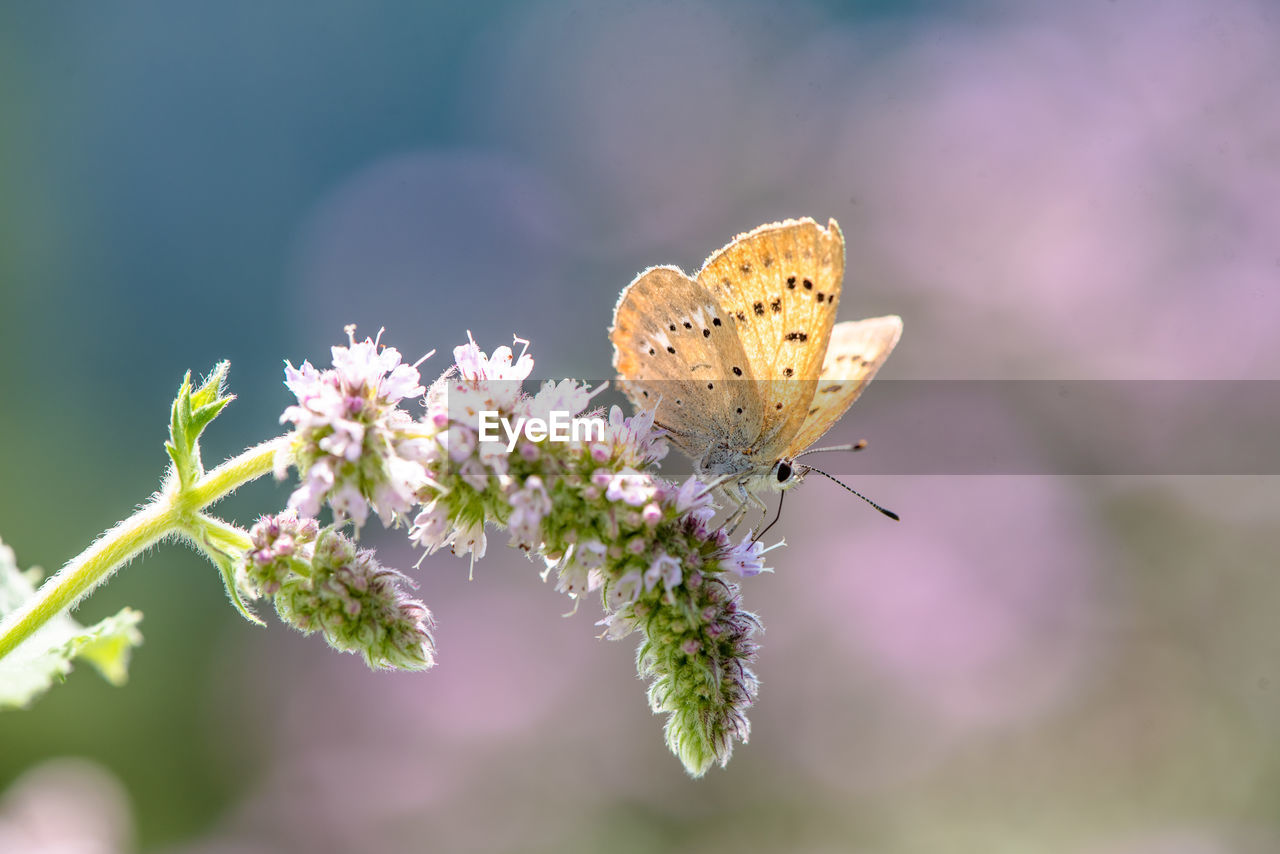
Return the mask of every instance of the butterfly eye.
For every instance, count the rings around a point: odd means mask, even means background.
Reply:
[[[792,474],[792,468],[790,464],[784,461],[780,461],[777,467],[776,474],[778,482],[783,483],[789,480]]]

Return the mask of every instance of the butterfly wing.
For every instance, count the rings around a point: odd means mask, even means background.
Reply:
[[[835,219],[825,229],[809,218],[764,225],[738,237],[707,260],[696,279],[721,305],[738,336],[757,386],[753,395],[760,398],[762,425],[756,450],[763,464],[772,465],[802,426],[814,395],[839,301],[844,269],[844,240]]]
[[[624,391],[638,408],[658,405],[655,422],[669,431],[669,438],[688,456],[699,460],[713,440],[748,443],[759,435],[761,418],[760,401],[751,394],[751,384],[725,379],[751,379],[750,364],[734,327],[718,302],[707,290],[674,267],[662,266],[645,270],[620,294],[609,336],[614,348],[614,366]]]
[[[903,326],[900,316],[886,316],[836,324],[832,331],[816,392],[805,414],[803,423],[782,456],[789,459],[814,444],[844,414],[881,367],[900,338]]]

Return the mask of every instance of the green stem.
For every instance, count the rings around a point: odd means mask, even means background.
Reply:
[[[251,548],[253,544],[248,532],[241,528],[216,517],[204,514],[200,514],[198,518],[199,533],[203,535],[205,541],[203,545],[213,548],[221,552],[231,554],[245,551]]]
[[[190,533],[210,521],[198,511],[224,497],[239,487],[271,471],[276,453],[289,440],[286,435],[255,446],[205,474],[188,491],[177,492],[175,477],[170,480],[172,491],[165,491],[136,513],[111,529],[44,583],[33,597],[0,621],[0,657],[6,655],[53,617],[72,607],[119,568],[148,547],[176,533]],[[229,530],[219,530],[219,538],[228,536]]]
[[[189,490],[185,500],[189,506],[197,509],[207,507],[234,491],[241,486],[273,470],[273,463],[277,451],[286,447],[292,437],[284,435],[260,444],[225,462],[202,476]]]
[[[175,528],[175,515],[172,507],[160,500],[148,505],[110,530],[43,584],[34,596],[0,622],[0,657],[4,656],[53,617],[68,609],[102,581],[116,568],[127,562],[140,552],[173,532]]]

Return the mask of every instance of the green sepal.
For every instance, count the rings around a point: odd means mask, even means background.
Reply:
[[[198,444],[199,438],[203,431],[235,396],[225,393],[224,385],[229,368],[228,361],[218,363],[198,388],[193,389],[190,371],[186,373],[171,409],[170,439],[164,445],[172,461],[180,486],[186,488],[193,484],[203,473]]]
[[[228,598],[244,619],[257,626],[266,626],[265,622],[250,610],[241,597],[235,576],[235,562],[224,555],[218,555],[214,560],[219,569]]]
[[[206,514],[198,514],[195,530],[188,532],[188,540],[218,568],[229,600],[241,615],[252,624],[265,627],[264,622],[249,609],[240,594],[240,589],[236,581],[236,568],[250,542],[247,533],[224,521]]]

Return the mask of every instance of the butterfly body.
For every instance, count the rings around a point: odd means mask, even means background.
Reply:
[[[840,418],[881,366],[901,334],[902,322],[895,316],[835,324],[844,270],[844,240],[834,219],[824,228],[808,218],[765,225],[739,236],[709,258],[694,278],[669,265],[644,270],[621,294],[610,333],[620,385],[637,407],[657,407],[655,423],[667,430],[669,439],[695,462],[695,471],[740,505],[734,518],[740,520],[749,505],[762,506],[758,493],[791,487],[802,479],[806,468],[792,463]]]

